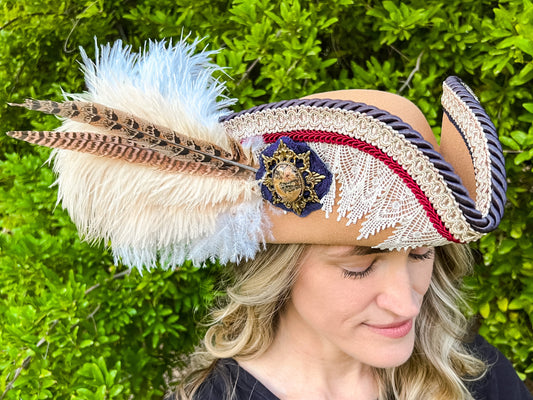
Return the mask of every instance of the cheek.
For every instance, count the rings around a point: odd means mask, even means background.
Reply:
[[[412,280],[413,284],[413,289],[419,294],[423,296],[428,290],[431,282],[433,271],[433,261],[425,263],[427,264],[420,267],[422,268],[416,268],[416,270],[413,274]]]
[[[372,302],[375,296],[373,292],[373,285],[360,285],[358,281],[343,277],[339,268],[332,267],[321,269],[303,268],[292,290],[292,302],[301,315],[305,315],[310,319],[327,323],[342,323],[342,321],[356,317],[361,312]]]

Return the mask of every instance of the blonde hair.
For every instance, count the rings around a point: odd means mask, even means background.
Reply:
[[[471,252],[467,246],[453,244],[436,248],[435,264],[430,287],[424,298],[420,314],[417,318],[415,344],[413,354],[407,362],[400,366],[388,369],[375,369],[375,375],[378,383],[380,400],[393,398],[400,400],[431,399],[435,400],[444,399],[473,400],[463,381],[478,378],[486,372],[486,365],[469,353],[462,343],[469,330],[468,320],[461,311],[461,307],[467,307],[460,289],[463,277],[471,272],[472,264]],[[219,358],[254,358],[263,353],[272,343],[277,330],[279,316],[290,296],[291,289],[296,278],[300,261],[308,245],[292,244],[288,245],[269,245],[252,260],[232,267],[233,281],[227,291],[226,302],[212,312],[212,322],[207,332],[201,349],[192,356],[192,369],[185,377],[178,388],[177,394],[179,399],[193,399],[195,392],[213,369]],[[226,398],[231,399],[232,384],[228,382]]]

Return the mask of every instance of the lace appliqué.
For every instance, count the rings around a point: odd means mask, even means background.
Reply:
[[[382,243],[376,247],[385,249],[413,247],[430,244],[437,246],[448,243],[434,227],[420,204],[410,189],[403,183],[401,178],[381,162],[372,156],[352,147],[317,143],[313,143],[309,146],[324,160],[328,160],[330,170],[335,176],[339,183],[340,198],[338,202],[338,220],[344,217],[348,219],[348,225],[357,223],[362,217],[367,216],[359,232],[358,240],[366,238],[388,228],[396,227],[394,233]],[[335,204],[336,188],[332,187],[326,196],[322,199],[323,209],[328,217],[332,212]],[[350,170],[346,170],[347,165],[351,166]]]
[[[485,218],[490,209],[492,196],[491,171],[491,163],[487,140],[482,127],[478,119],[469,108],[451,88],[447,85],[443,83],[443,93],[441,101],[442,105],[460,129],[472,155],[472,159],[476,180],[476,207]],[[476,149],[476,153],[472,153],[471,149]]]

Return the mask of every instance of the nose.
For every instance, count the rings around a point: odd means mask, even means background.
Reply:
[[[384,274],[376,301],[379,307],[405,319],[409,319],[418,315],[420,308],[423,296],[415,290],[409,267],[409,260],[408,255],[404,252],[399,252],[392,254],[388,260],[388,264]]]

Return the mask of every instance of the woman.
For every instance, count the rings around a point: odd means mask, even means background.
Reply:
[[[223,109],[232,101],[216,102],[225,87],[210,75],[219,68],[209,63],[209,53],[194,54],[194,47],[181,42],[174,46],[151,42],[144,53],[134,54],[119,43],[101,48],[95,63],[84,56],[88,92],[63,103],[29,100],[22,106],[65,117],[61,132],[10,132],[10,136],[64,150],[54,153],[59,196],[86,239],[110,241],[116,258],[129,265],[149,268],[158,263],[173,268],[188,259],[199,265],[209,258],[234,265],[227,303],[215,312],[203,345],[193,361],[192,371],[179,388],[178,399],[526,399],[528,394],[507,361],[480,338],[467,342],[468,325],[461,311],[460,279],[470,270],[470,256],[465,245],[497,227],[503,213],[506,183],[502,150],[493,124],[468,87],[452,76],[443,85],[442,103],[444,112],[440,147],[420,109],[403,97],[379,91],[349,90],[317,94],[301,99],[263,105],[232,115]]]
[[[234,267],[234,281],[228,292],[227,303],[213,313],[213,320],[201,349],[193,359],[194,368],[176,392],[179,399],[521,399],[531,398],[506,359],[480,337],[469,337],[469,326],[459,307],[465,308],[460,290],[462,276],[471,271],[471,254],[465,245],[444,243],[457,241],[468,242],[495,228],[502,214],[505,183],[501,153],[492,124],[469,89],[458,78],[449,78],[444,84],[443,104],[445,111],[440,149],[420,111],[407,100],[388,93],[352,90],[319,94],[306,99],[262,106],[223,118],[227,132],[242,143],[252,143],[260,168],[263,197],[287,212],[278,214],[268,208],[271,236],[267,241],[273,243],[252,260]],[[302,171],[297,154],[316,152],[318,159],[305,176],[319,175],[314,186],[302,183],[297,171]],[[436,148],[462,179],[446,180],[447,192],[455,192],[455,207],[432,172],[436,169],[449,178],[448,168],[434,152]],[[297,197],[319,197],[321,206],[304,215],[309,203],[297,204]],[[334,188],[325,192],[318,186],[329,177],[323,170],[333,173]],[[419,152],[412,154],[410,144],[414,144]],[[426,205],[414,212],[415,203]],[[401,185],[409,186],[410,192],[403,192]]]
[[[331,246],[271,245],[254,260],[235,268],[235,282],[228,290],[228,304],[214,313],[214,323],[207,332],[204,349],[193,357],[195,368],[173,398],[216,399],[459,399],[527,399],[531,397],[507,360],[480,337],[469,338],[467,321],[458,307],[458,282],[471,266],[470,253],[466,246],[453,244],[434,248],[419,248],[409,252],[375,253],[367,248]]]

